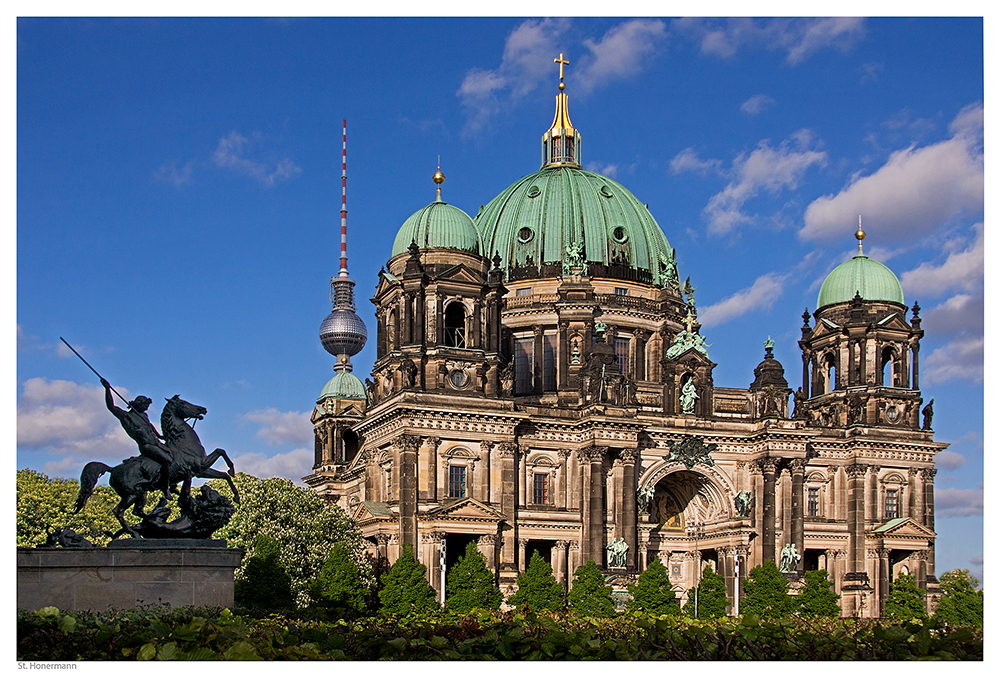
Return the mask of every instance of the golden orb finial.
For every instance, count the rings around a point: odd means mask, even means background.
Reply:
[[[446,177],[440,169],[440,164],[438,164],[437,170],[433,176],[432,179],[436,185],[436,201],[441,203],[441,185],[444,181]]]
[[[859,220],[858,229],[855,234],[855,236],[859,242],[859,256],[863,255],[862,254],[862,242],[865,238],[866,234],[862,227],[861,222],[861,215],[859,215]]]

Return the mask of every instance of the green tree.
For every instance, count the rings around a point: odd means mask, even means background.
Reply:
[[[262,533],[254,539],[254,553],[246,564],[243,578],[235,580],[234,593],[235,601],[238,605],[265,610],[278,610],[291,608],[293,604],[291,585],[291,579],[280,562],[279,544],[271,537]]]
[[[659,559],[655,558],[641,574],[636,584],[629,586],[629,591],[633,598],[628,605],[628,610],[640,610],[653,615],[659,615],[666,614],[679,615],[681,610],[672,587],[667,570]]]
[[[394,614],[402,616],[431,612],[439,609],[435,591],[426,580],[426,567],[416,561],[411,544],[405,544],[400,555],[382,581],[383,587],[379,594],[382,612],[386,614]]]
[[[886,618],[903,620],[918,619],[925,620],[927,616],[924,600],[925,590],[918,588],[915,578],[909,574],[899,575],[891,584],[886,602],[885,614]]]
[[[614,615],[615,610],[613,601],[611,597],[612,589],[605,584],[604,577],[600,569],[592,559],[575,570],[573,583],[568,595],[570,607],[579,614],[594,617],[608,617]]]
[[[321,571],[311,587],[311,595],[316,602],[315,607],[337,618],[353,619],[364,615],[367,610],[366,595],[368,588],[363,584],[359,568],[346,548],[341,544],[335,544]]]
[[[562,610],[564,606],[563,589],[553,576],[551,567],[538,552],[534,551],[530,559],[527,569],[518,575],[517,580],[518,590],[506,601],[512,606],[520,608],[527,607],[539,611],[544,610],[555,611]]]
[[[697,599],[695,593],[695,588],[689,591],[688,600],[682,609],[685,615],[702,619],[725,617],[728,600],[724,579],[706,564],[697,587]],[[697,600],[697,615],[695,612]]]
[[[84,510],[77,514],[73,513],[79,489],[79,481],[59,478],[51,479],[43,473],[29,469],[19,469],[16,474],[16,542],[18,546],[37,546],[45,543],[48,533],[60,529],[71,529],[95,545],[104,546],[110,542],[110,536],[121,527],[112,513],[119,500],[114,491],[108,486],[97,486]]]
[[[744,595],[740,602],[740,614],[754,613],[764,619],[776,619],[790,613],[794,602],[788,594],[788,583],[773,561],[768,560],[752,569],[743,583]]]
[[[236,573],[236,580],[244,579],[246,565],[254,554],[254,541],[258,535],[264,534],[274,538],[280,546],[279,560],[291,579],[292,593],[298,608],[305,608],[312,604],[311,585],[320,572],[335,544],[341,543],[358,566],[364,586],[372,585],[371,566],[365,558],[360,533],[355,522],[339,507],[326,501],[311,488],[296,486],[290,480],[282,478],[261,479],[239,472],[233,479],[239,491],[241,502],[229,523],[213,534],[214,538],[226,539],[230,546],[246,549],[247,553]],[[228,498],[232,495],[225,480],[212,480],[208,484]]]
[[[839,599],[840,595],[834,592],[826,570],[810,570],[805,572],[806,585],[800,592],[795,601],[799,614],[806,616],[839,617],[840,613]]]
[[[494,610],[498,609],[503,598],[499,588],[495,585],[493,575],[487,568],[485,559],[473,541],[469,541],[464,554],[458,561],[447,577],[446,590],[446,605],[449,610],[461,613],[465,613],[477,608]]]
[[[968,569],[956,569],[942,574],[939,581],[942,593],[933,617],[937,621],[955,626],[970,626],[983,627],[984,592],[976,589],[980,582],[969,573]]]

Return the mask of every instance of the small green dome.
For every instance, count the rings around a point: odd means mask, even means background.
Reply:
[[[364,384],[350,372],[344,370],[337,374],[331,379],[327,383],[316,402],[321,402],[329,398],[352,400],[367,402],[367,396]]]
[[[411,242],[415,242],[421,250],[435,248],[454,249],[479,254],[483,251],[480,237],[470,217],[463,210],[438,200],[411,215],[400,228],[394,240],[391,257],[406,252]]]
[[[567,246],[583,246],[582,258],[586,262],[648,271],[648,281],[663,288],[676,277],[674,252],[663,232],[645,205],[623,186],[612,179],[570,164],[550,165],[515,182],[482,209],[475,219],[488,257],[498,252],[505,268],[521,267],[529,263],[540,267],[563,262]]]
[[[817,303],[817,309],[832,304],[851,301],[857,293],[866,301],[886,301],[904,304],[904,297],[900,283],[892,271],[883,264],[860,254],[836,268],[828,275],[820,290]]]

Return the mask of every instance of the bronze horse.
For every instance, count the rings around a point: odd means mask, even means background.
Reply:
[[[206,408],[186,402],[176,395],[167,400],[161,415],[161,424],[166,448],[171,452],[172,462],[169,481],[171,486],[183,481],[182,493],[186,493],[190,500],[190,478],[224,478],[233,492],[233,501],[239,504],[239,494],[230,476],[235,475],[235,468],[225,451],[220,448],[207,455],[188,419],[202,419],[207,412]],[[150,490],[162,487],[162,466],[157,462],[144,456],[135,456],[112,468],[98,461],[88,463],[81,474],[80,487],[74,513],[83,509],[92,494],[98,480],[106,472],[110,472],[109,484],[122,499],[112,511],[123,527],[115,536],[126,533],[136,538],[140,536],[136,530],[127,524],[124,514],[130,506],[139,519],[146,519],[145,504]],[[228,473],[210,468],[221,456],[228,465]]]

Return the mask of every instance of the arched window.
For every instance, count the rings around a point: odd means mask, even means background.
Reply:
[[[386,325],[386,340],[387,352],[395,350],[397,347],[396,325],[396,318],[395,309],[388,314]]]
[[[824,359],[824,393],[829,393],[836,389],[837,383],[837,374],[836,361],[834,356],[832,353],[828,353]]]
[[[894,354],[891,348],[885,348],[881,354],[881,362],[880,385],[889,386],[895,386],[895,373]]]
[[[466,348],[465,310],[463,305],[459,302],[453,302],[447,306],[445,310],[444,323],[444,330],[445,334],[444,341],[445,345],[451,347],[462,348]]]

